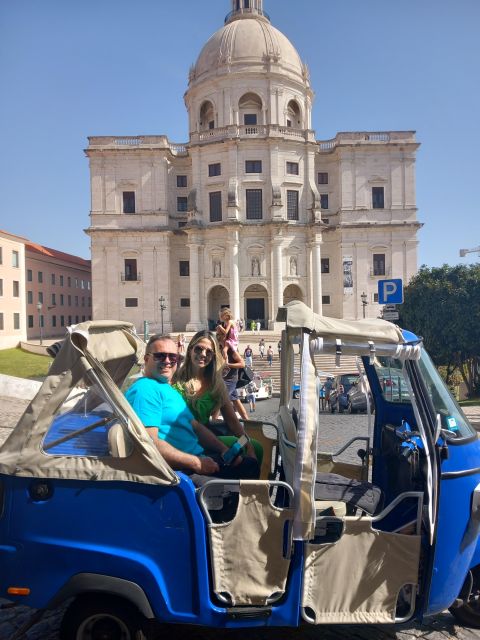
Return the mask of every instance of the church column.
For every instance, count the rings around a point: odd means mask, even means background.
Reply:
[[[236,319],[240,318],[240,294],[239,271],[239,248],[238,231],[233,231],[230,239],[228,242],[229,247],[230,269],[230,307],[235,320]]]
[[[283,243],[282,239],[272,241],[273,253],[273,272],[272,276],[273,292],[273,305],[274,315],[273,320],[275,320],[278,308],[283,305],[283,279],[282,256],[282,249]]]
[[[315,313],[322,314],[322,293],[321,270],[321,241],[317,238],[312,243],[311,247],[312,263],[312,282],[313,302],[312,306]]]
[[[200,289],[199,266],[199,256],[200,244],[197,238],[191,237],[188,245],[190,252],[189,258],[190,276],[190,321],[186,327],[186,331],[199,331],[202,327],[200,320]]]

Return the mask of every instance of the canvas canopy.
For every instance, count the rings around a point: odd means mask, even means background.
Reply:
[[[112,321],[89,321],[70,327],[66,338],[50,369],[49,374],[12,433],[0,449],[0,473],[25,477],[62,478],[103,481],[112,480],[133,481],[154,484],[176,484],[179,480],[157,450],[142,424],[125,398],[120,388],[130,370],[143,357],[144,343],[136,336],[131,323]],[[77,407],[85,397],[83,407],[87,419],[92,397],[113,408],[113,418],[123,435],[128,441],[128,455],[121,457],[109,454],[95,457],[87,455],[59,455],[45,449],[45,437],[54,420],[69,403]],[[88,394],[93,389],[95,393]]]
[[[293,301],[278,310],[277,320],[287,323],[282,338],[282,377],[280,405],[287,407],[290,401],[293,378],[294,351],[293,344],[299,345],[300,353],[300,385],[301,389],[296,436],[295,458],[293,478],[295,516],[294,521],[294,538],[300,540],[310,540],[314,534],[315,510],[314,488],[315,484],[317,449],[317,434],[319,426],[318,400],[319,394],[317,373],[313,355],[322,351],[337,354],[337,366],[342,353],[370,356],[372,358],[379,354],[402,358],[419,358],[421,345],[407,345],[400,328],[387,321],[376,319],[352,321],[326,317],[316,314],[301,301]]]

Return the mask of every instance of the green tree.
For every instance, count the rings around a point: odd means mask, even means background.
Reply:
[[[400,310],[400,321],[402,326],[422,336],[426,347],[437,366],[444,365],[447,370],[447,379],[457,369],[466,383],[468,396],[473,396],[479,385],[480,347],[480,265],[462,265],[454,266],[445,265],[437,268],[422,267],[405,289],[404,302]]]

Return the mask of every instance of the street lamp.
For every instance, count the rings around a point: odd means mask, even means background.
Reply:
[[[480,254],[480,246],[472,249],[460,249],[459,253],[460,257],[465,257],[468,253],[472,253],[479,252]]]
[[[167,308],[166,304],[166,300],[164,296],[162,294],[159,299],[161,315],[161,333],[163,336],[164,328],[164,312]]]
[[[363,291],[360,297],[361,297],[362,307],[363,312],[363,316],[364,320],[366,316],[366,306],[369,304],[367,300],[367,294],[364,292]]]
[[[39,316],[40,339],[40,345],[43,345],[43,335],[42,318],[41,314],[42,310],[42,303],[40,302],[37,303],[37,308]]]

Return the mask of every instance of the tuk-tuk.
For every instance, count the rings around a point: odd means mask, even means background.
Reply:
[[[47,611],[69,600],[62,622],[61,638],[71,640],[150,637],[158,623],[181,623],[223,628],[239,628],[360,623],[400,623],[449,609],[465,625],[480,626],[479,591],[480,448],[477,436],[445,386],[418,337],[384,320],[348,321],[318,316],[297,300],[279,309],[277,321],[284,321],[280,407],[276,426],[246,421],[246,431],[261,441],[264,451],[260,480],[238,481],[192,477],[172,470],[161,456],[120,389],[133,365],[141,360],[144,345],[127,322],[86,322],[72,327],[39,392],[0,451],[0,596],[39,611],[18,635]],[[370,387],[375,409],[366,416],[335,416],[319,412],[315,354],[333,354],[339,366],[343,356],[357,355]],[[366,420],[366,433],[348,440],[335,452],[322,449],[323,420]],[[290,397],[295,366],[300,368],[300,395],[298,402]]]

